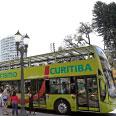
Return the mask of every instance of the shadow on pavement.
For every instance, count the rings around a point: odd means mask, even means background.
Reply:
[[[83,116],[87,116],[85,115],[94,116],[116,116],[116,114],[106,113],[93,113],[81,112],[75,112],[77,113],[73,112],[69,115],[72,116],[70,115]]]
[[[86,115],[93,116],[116,116],[116,114],[114,113],[95,113],[81,112],[71,112],[71,113],[64,116],[68,116],[73,116],[71,115],[76,116],[88,116]],[[48,110],[38,109],[40,110],[36,109],[35,108],[35,112],[46,113],[46,115],[49,114],[60,115],[54,111]]]

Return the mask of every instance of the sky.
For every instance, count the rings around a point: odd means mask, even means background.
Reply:
[[[55,43],[56,50],[60,45],[61,45],[65,36],[70,34],[74,34],[79,27],[80,22],[90,22],[91,24],[92,18],[92,12],[94,5],[98,0],[0,0],[0,39],[1,39],[8,36],[13,35],[19,30],[22,35],[26,34],[27,33],[29,35],[30,39],[28,50],[28,56],[30,56],[42,54],[50,52],[50,45],[51,43]],[[101,38],[96,36],[97,35],[93,35],[91,38],[91,43],[98,46],[103,47],[103,43]],[[112,0],[100,0],[103,2],[108,3],[112,2]]]
[[[30,56],[42,54],[50,52],[50,45],[51,43],[55,43],[56,48],[61,45],[66,35],[72,34],[76,32],[76,31],[79,27],[80,22],[90,22],[91,24],[92,16],[92,12],[94,5],[98,0],[0,0],[0,40],[4,37],[11,36],[13,35],[19,30],[22,35],[26,34],[27,33],[29,35],[30,39],[28,50],[28,56]],[[92,35],[91,39],[91,43],[98,46],[103,47],[103,43],[101,38],[96,36],[97,35]],[[116,0],[101,0],[102,2],[109,3],[114,1]]]

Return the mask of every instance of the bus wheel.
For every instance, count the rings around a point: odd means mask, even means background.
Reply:
[[[58,100],[55,104],[55,108],[56,112],[60,113],[61,114],[65,114],[69,112],[70,110],[70,106],[68,102],[64,100]]]

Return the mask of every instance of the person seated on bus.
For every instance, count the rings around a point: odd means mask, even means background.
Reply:
[[[51,86],[51,93],[58,93],[58,87],[55,81],[54,80]]]
[[[62,82],[62,86],[61,93],[67,94],[68,92],[69,94],[69,90],[68,90],[66,82]]]

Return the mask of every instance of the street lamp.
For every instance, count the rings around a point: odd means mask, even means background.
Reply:
[[[15,34],[16,45],[17,55],[17,57],[19,52],[20,54],[20,58],[21,72],[21,109],[20,116],[27,116],[25,109],[25,100],[24,85],[24,59],[23,58],[25,53],[27,56],[27,50],[28,46],[29,38],[27,34],[25,36],[21,35],[19,31]]]

